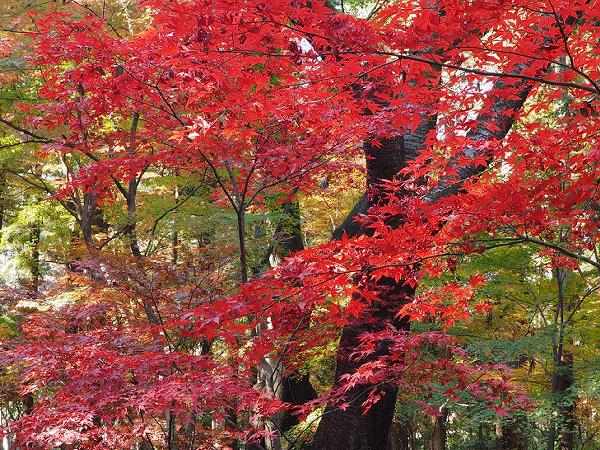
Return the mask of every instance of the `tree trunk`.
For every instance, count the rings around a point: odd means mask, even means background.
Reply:
[[[414,433],[412,421],[406,421],[402,422],[396,421],[392,423],[392,424],[388,438],[387,450],[412,450],[414,447]]]
[[[30,265],[31,281],[31,289],[36,292],[38,292],[41,279],[40,247],[41,231],[39,222],[36,220],[32,227],[31,234],[31,248],[32,246],[31,255]]]
[[[367,398],[367,392],[374,386],[357,386],[348,392],[348,406],[342,409],[335,405],[327,405],[316,433],[313,446],[314,450],[380,450],[386,448],[395,408],[397,389],[384,384],[381,388],[381,399],[365,414],[361,405]],[[387,353],[388,349],[385,343],[372,355],[367,359],[358,361],[349,357],[360,343],[362,333],[382,331],[391,325],[400,330],[409,330],[409,322],[405,319],[397,319],[395,316],[401,306],[413,299],[414,289],[384,277],[369,288],[379,292],[380,301],[372,301],[358,318],[353,318],[343,330],[336,357],[336,367],[334,389],[341,386],[345,376],[353,373],[363,364]],[[396,176],[404,164],[404,153],[403,138],[400,136],[383,141],[381,148],[376,148],[369,143],[364,146],[367,163],[367,206],[370,207],[385,201],[380,189],[381,180],[389,180]]]
[[[179,259],[179,234],[178,232],[176,216],[174,214],[172,225],[171,254],[172,252],[171,259],[171,265],[176,266]],[[176,205],[178,205],[180,201],[179,198],[179,185],[175,185],[174,196]]]
[[[257,368],[257,384],[261,389],[274,395],[281,400],[292,405],[301,405],[316,398],[317,394],[310,382],[309,376],[296,371],[286,374],[282,374],[286,369],[277,358],[265,358],[262,365]],[[303,245],[299,204],[289,199],[283,206],[283,213],[273,235],[273,241],[263,258],[252,270],[255,277],[270,266],[272,257],[276,262],[279,255],[285,256],[303,249]],[[286,432],[299,423],[297,417],[284,410],[271,417],[265,428],[275,432],[275,438],[263,439],[262,446],[268,450],[276,450],[281,448],[281,442],[280,435]],[[298,332],[306,331],[310,325],[310,310],[298,318],[299,322]],[[272,317],[268,320],[277,320]],[[263,326],[269,326],[268,322]]]
[[[446,450],[446,440],[447,436],[446,429],[446,423],[448,415],[447,408],[443,407],[440,416],[432,416],[430,419],[429,442],[429,450]]]
[[[553,344],[553,368],[551,381],[552,385],[552,395],[553,411],[556,417],[551,417],[547,441],[547,450],[553,450],[557,439],[559,443],[560,450],[573,450],[575,431],[574,403],[571,390],[573,385],[573,354],[565,348],[565,329],[567,325],[564,314],[569,310],[565,293],[566,282],[569,270],[558,267],[555,272],[555,278],[557,282],[558,293],[554,324],[557,326],[558,332]]]
[[[365,414],[361,405],[367,398],[367,391],[373,386],[358,386],[348,392],[348,406],[343,410],[334,405],[327,405],[315,437],[314,450],[380,450],[386,448],[390,426],[393,418],[397,393],[397,389],[384,384],[381,388],[381,399]],[[387,288],[381,296],[384,300],[372,303],[359,318],[352,320],[343,330],[337,354],[334,388],[342,385],[344,376],[353,373],[368,360],[357,361],[350,358],[360,341],[362,333],[382,331],[392,324],[399,330],[409,330],[408,320],[394,320],[394,316],[400,307],[412,298],[415,289],[397,284],[393,281],[383,279],[377,283],[379,288]],[[369,358],[374,359],[388,352],[386,347],[383,343],[381,348]]]
[[[97,203],[97,194],[90,191],[83,194],[83,202],[78,209],[78,213],[77,215],[81,230],[84,242],[89,249],[94,249],[95,245],[93,237],[93,225],[100,226],[105,231],[107,231],[108,226],[103,219]]]
[[[576,426],[574,414],[575,406],[572,390],[574,380],[573,361],[573,354],[569,351],[563,350],[561,365],[561,371],[558,375],[557,385],[557,391],[561,398],[560,410],[562,421],[559,436],[560,450],[574,450],[575,424]]]
[[[575,406],[572,397],[571,389],[573,385],[573,356],[571,352],[562,349],[559,360],[554,368],[552,378],[552,394],[554,406],[554,410],[557,416],[550,424],[547,445],[547,450],[554,450],[557,439],[558,441],[560,450],[574,450],[575,424],[574,412]]]
[[[4,170],[0,170],[0,232],[2,231],[4,224],[4,220],[6,204],[6,188],[7,190],[6,174]]]
[[[317,394],[310,381],[309,374],[300,374],[296,371],[282,377],[281,384],[280,400],[293,405],[301,405],[311,400],[317,399]],[[287,210],[287,214],[291,222],[289,227],[283,229],[281,236],[281,245],[286,255],[302,250],[304,248],[301,225],[300,208],[298,202],[290,202]],[[281,419],[280,427],[283,432],[287,431],[292,427],[298,424],[299,422],[296,416],[286,413]],[[308,329],[310,323],[310,312],[307,312],[302,323],[299,328],[299,332]]]
[[[521,431],[519,426],[522,421],[526,420],[526,415],[516,414],[509,420],[501,421],[500,419],[496,424],[496,439],[495,446],[496,450],[528,450],[527,440]]]

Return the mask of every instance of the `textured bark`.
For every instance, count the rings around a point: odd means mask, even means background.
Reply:
[[[81,230],[84,242],[89,249],[94,249],[95,245],[93,237],[93,226],[102,224],[100,213],[98,209],[96,194],[92,192],[87,192],[83,194],[83,201],[75,204],[74,208],[76,212],[76,218]]]
[[[448,412],[446,408],[443,408],[441,415],[437,416],[430,417],[429,440],[429,444],[428,446],[429,450],[445,450],[446,448],[447,433],[446,432],[446,423]]]
[[[561,365],[561,370],[557,377],[557,392],[561,395],[562,399],[560,410],[562,419],[562,424],[559,435],[559,448],[562,450],[574,450],[574,443],[576,423],[574,414],[575,410],[575,404],[573,400],[571,390],[573,386],[574,378],[573,355],[570,351],[563,350]]]
[[[552,376],[552,390],[553,400],[556,404],[556,408],[557,416],[560,417],[560,423],[555,421],[550,424],[547,442],[547,449],[554,450],[557,441],[559,450],[573,450],[576,424],[574,415],[575,409],[575,405],[572,396],[571,390],[574,381],[573,374],[573,356],[571,352],[561,349],[558,362],[556,361]]]
[[[413,431],[411,422],[393,422],[388,438],[387,450],[413,450],[414,446]]]
[[[403,149],[403,163],[413,160],[416,158],[424,146],[427,135],[436,125],[437,116],[433,115],[424,119],[413,133],[406,133],[402,137],[392,140],[395,146],[402,145]],[[341,239],[344,233],[349,237],[356,236],[364,232],[360,224],[355,221],[355,217],[368,211],[367,193],[366,192],[360,198],[346,217],[342,223],[333,233],[332,239],[337,240]],[[382,173],[388,172],[388,175],[395,176],[397,172],[393,174],[393,167],[389,167],[390,170],[383,170]],[[367,165],[373,166],[373,159],[367,161]],[[370,152],[375,159],[378,155],[371,150]],[[392,156],[392,160],[398,161]]]
[[[475,141],[502,140],[511,129],[515,119],[515,113],[522,108],[532,88],[532,84],[524,81],[511,85],[517,92],[514,99],[498,98],[488,114],[477,118],[478,122],[477,127],[467,135]],[[474,165],[464,165],[458,168],[458,174],[456,178],[443,180],[427,194],[426,198],[431,204],[444,197],[458,193],[462,188],[464,181],[471,177],[481,174],[486,166]],[[500,93],[506,86],[506,81],[502,79],[497,79],[489,96]],[[463,153],[468,158],[474,158],[480,150],[467,147]],[[514,73],[520,73],[526,69],[528,65],[524,65]],[[488,124],[495,124],[494,131],[490,131]]]
[[[327,405],[315,437],[314,450],[378,450],[385,449],[388,441],[388,436],[394,413],[397,391],[395,387],[383,385],[381,399],[365,414],[361,405],[367,398],[368,391],[373,386],[359,386],[348,393],[348,407],[343,410],[334,405]],[[358,361],[350,359],[350,354],[358,347],[360,337],[363,333],[381,331],[391,324],[400,330],[409,330],[409,321],[394,319],[395,314],[401,306],[412,299],[415,289],[403,286],[391,280],[383,279],[376,286],[381,292],[382,301],[373,303],[367,308],[362,316],[354,320],[344,328],[336,357],[336,369],[334,387],[341,384],[343,376],[355,372],[359,366],[369,360]],[[387,347],[383,343],[379,350],[370,357],[374,359],[388,352]]]
[[[314,450],[380,450],[386,448],[395,408],[397,389],[384,384],[381,388],[381,398],[365,415],[362,404],[367,398],[368,392],[373,386],[357,386],[348,393],[348,407],[341,409],[335,405],[327,405],[316,434],[313,445]],[[359,344],[361,335],[366,332],[376,332],[386,329],[391,325],[399,329],[408,330],[409,324],[407,320],[394,318],[401,305],[411,300],[414,294],[414,289],[390,279],[384,278],[369,288],[379,291],[380,301],[374,301],[364,310],[361,316],[352,320],[343,330],[336,357],[336,367],[334,388],[340,386],[345,375],[355,372],[359,366],[388,352],[387,346],[383,342],[378,350],[366,360],[358,361],[349,357]],[[381,180],[390,179],[396,175],[405,163],[403,140],[401,136],[383,141],[381,148],[375,148],[367,143],[364,147],[367,164],[367,180],[368,194],[366,200],[367,208],[383,201],[379,191]]]
[[[498,421],[496,425],[496,439],[495,446],[496,450],[528,450],[528,445],[527,440],[520,430],[520,421],[521,417],[514,417],[508,421]]]

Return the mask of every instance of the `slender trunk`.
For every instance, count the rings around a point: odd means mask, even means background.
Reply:
[[[558,344],[554,342],[553,347],[553,363],[551,379],[551,396],[552,394],[551,402],[551,416],[549,422],[547,441],[546,446],[548,450],[554,450],[557,434],[557,425],[555,416],[556,410],[554,406],[556,401],[556,395],[558,383],[558,376],[560,353],[562,353]]]
[[[574,446],[575,426],[575,418],[574,414],[575,406],[571,392],[574,380],[573,365],[573,354],[565,348],[565,331],[567,324],[565,320],[565,313],[567,309],[565,294],[565,287],[568,270],[560,267],[555,270],[558,292],[555,314],[555,325],[557,329],[557,335],[553,343],[553,368],[551,380],[553,412],[555,416],[550,419],[547,441],[547,450],[553,450],[558,439],[560,450],[573,450]]]
[[[32,226],[31,235],[31,259],[30,263],[31,283],[31,287],[33,291],[38,292],[41,279],[40,247],[41,230],[39,221],[37,219]]]
[[[235,210],[237,221],[238,242],[239,248],[240,274],[240,279],[242,285],[248,282],[248,265],[247,258],[246,235],[245,210],[240,200],[239,203]],[[234,408],[226,411],[226,417],[224,426],[225,430],[235,433],[238,429],[238,419]],[[229,444],[233,450],[237,450],[240,448],[240,444],[237,439],[233,439]]]
[[[171,262],[173,266],[176,266],[178,262],[179,257],[179,253],[178,249],[179,245],[179,237],[178,232],[175,228],[172,232],[172,249]]]
[[[561,365],[562,370],[558,377],[558,384],[557,389],[561,397],[561,405],[560,409],[562,421],[561,428],[559,435],[560,450],[574,450],[574,443],[576,424],[574,412],[575,412],[575,406],[572,389],[574,380],[573,359],[573,354],[569,351],[563,350]]]
[[[574,412],[575,406],[572,398],[573,374],[573,356],[571,352],[561,349],[559,358],[553,370],[552,381],[552,394],[555,416],[550,425],[547,442],[547,450],[554,450],[557,440],[559,445],[560,450],[574,450],[575,424]]]
[[[139,246],[139,242],[137,234],[137,195],[139,184],[141,180],[141,174],[139,177],[133,176],[128,183],[126,192],[123,192],[126,202],[127,212],[127,221],[124,230],[124,232],[128,239],[131,253],[141,266],[141,260],[143,256]],[[160,316],[157,312],[152,304],[145,298],[143,298],[143,305],[148,321],[154,325],[158,325],[162,323]],[[130,141],[129,154],[134,155],[136,151],[135,142],[135,138],[139,123],[140,114],[136,112],[133,116],[130,132]],[[155,343],[157,350],[162,346],[158,338]]]
[[[316,398],[317,394],[310,382],[309,376],[295,371],[284,374],[285,368],[280,360],[275,358],[265,358],[263,365],[258,367],[257,374],[257,384],[264,390],[271,393],[284,402],[293,405],[301,405]],[[253,269],[253,274],[257,275],[270,266],[272,257],[276,262],[279,256],[285,256],[303,249],[303,245],[299,204],[291,200],[287,200],[284,204],[281,218],[274,232],[273,241],[260,262]],[[297,417],[284,410],[271,417],[266,427],[275,433],[276,438],[270,439],[265,439],[263,445],[269,450],[277,450],[283,447],[279,435],[284,433],[299,423]],[[304,311],[299,318],[298,332],[302,332],[307,330],[310,324],[310,311]],[[269,322],[277,318],[270,317]]]
[[[177,265],[179,257],[179,237],[176,220],[174,216],[173,220],[172,239],[171,247],[172,251],[171,260],[173,266]],[[179,204],[179,188],[176,184],[174,194],[176,204]]]
[[[4,170],[0,170],[0,232],[2,231],[4,223],[4,219],[6,204],[6,197],[5,199],[6,191],[6,174]]]
[[[130,249],[132,254],[136,259],[140,259],[142,256],[139,246],[137,235],[136,203],[137,199],[137,191],[139,183],[139,177],[133,176],[128,183],[126,196],[125,194],[127,209],[127,222],[125,228],[125,235],[128,237]],[[135,138],[139,122],[139,113],[135,112],[133,116],[130,132],[130,139],[129,154],[134,155],[136,150],[135,143]]]
[[[125,233],[129,241],[129,244],[132,255],[137,259],[141,258],[142,256],[137,236],[136,204],[137,192],[137,179],[134,179],[129,182],[128,191],[128,195],[126,200],[127,206],[127,221],[125,231]]]
[[[245,238],[246,234],[245,211],[243,207],[241,207],[236,211],[237,221],[238,237],[239,251],[240,269],[240,273],[241,283],[244,284],[248,282],[248,270],[247,253],[246,240]]]
[[[175,450],[176,446],[175,442],[176,432],[175,425],[176,427],[175,419],[175,415],[169,410],[166,415],[167,427],[167,450]]]
[[[299,203],[289,200],[284,205],[284,216],[280,225],[275,233],[275,239],[280,245],[283,256],[302,250],[304,247],[302,236],[300,209]],[[309,374],[301,374],[297,371],[294,371],[281,377],[281,387],[278,391],[279,398],[285,402],[294,405],[301,405],[316,398],[317,394],[310,381]],[[277,424],[284,433],[299,423],[297,417],[286,412],[276,418]],[[301,322],[299,328],[300,333],[307,330],[310,325],[310,311],[306,311],[303,317],[300,318]],[[278,370],[283,370],[280,364]]]

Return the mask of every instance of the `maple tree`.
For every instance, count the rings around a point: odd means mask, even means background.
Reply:
[[[597,271],[599,158],[597,104],[600,93],[599,9],[595,1],[405,1],[377,3],[366,19],[335,11],[335,5],[298,1],[144,0],[136,8],[137,25],[122,29],[87,3],[76,14],[60,7],[34,14],[27,64],[38,71],[35,101],[19,103],[1,122],[18,140],[7,145],[40,144],[36,159],[61,161],[65,176],[12,169],[22,181],[44,192],[74,218],[88,257],[80,249],[69,274],[41,295],[50,308],[22,318],[21,335],[7,340],[1,356],[10,381],[5,400],[23,402],[23,414],[6,428],[20,444],[38,448],[67,445],[86,448],[210,448],[214,445],[259,448],[301,445],[317,421],[312,449],[386,449],[396,404],[419,404],[429,415],[441,417],[451,404],[482,405],[500,416],[532,407],[504,365],[476,361],[444,330],[492,307],[480,294],[489,277],[477,272],[459,278],[460,265],[499,247],[531,247],[551,272]],[[330,241],[304,249],[292,243],[299,223],[297,202],[334,175],[341,184],[354,182],[365,161],[366,193]],[[197,252],[179,245],[183,228],[172,219],[170,263],[153,245],[162,220],[181,207],[216,209],[229,218],[234,239]],[[317,397],[303,372],[303,363],[339,339],[331,388]],[[172,196],[173,205],[145,220],[153,189]],[[258,231],[275,228],[265,256],[247,228],[254,219]],[[284,415],[309,425],[291,441]],[[277,240],[289,256],[265,271]],[[410,332],[411,323],[439,323],[440,331]],[[56,305],[59,292],[74,291],[78,300]],[[565,432],[559,439],[563,448],[574,448]],[[156,177],[164,176],[169,189],[157,189]],[[219,262],[227,252],[239,261]],[[433,445],[445,446],[443,434]],[[283,396],[284,386],[296,391]]]

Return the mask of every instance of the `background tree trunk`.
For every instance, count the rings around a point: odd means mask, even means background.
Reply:
[[[440,416],[432,416],[430,419],[429,442],[428,446],[429,450],[445,450],[447,437],[446,423],[448,416],[448,410],[444,407],[441,412]]]
[[[526,438],[521,431],[519,426],[523,420],[527,420],[523,415],[516,414],[509,420],[503,421],[499,420],[496,424],[496,439],[495,446],[496,450],[528,450],[528,443]]]
[[[557,439],[559,443],[560,450],[573,450],[575,433],[575,406],[571,390],[574,381],[573,360],[573,354],[565,348],[565,331],[568,324],[565,316],[569,313],[570,305],[566,296],[566,289],[567,279],[570,273],[567,269],[558,267],[555,272],[555,277],[557,284],[557,303],[555,311],[554,325],[557,329],[552,349],[553,357],[553,369],[551,379],[551,385],[553,412],[557,417],[551,417],[549,425],[547,444],[547,450],[553,450]]]
[[[412,418],[404,421],[393,421],[388,438],[387,450],[414,450],[414,431]]]
[[[41,234],[40,222],[37,220],[32,226],[31,233],[31,258],[29,264],[30,268],[31,280],[31,289],[38,293],[41,280],[40,246]]]

